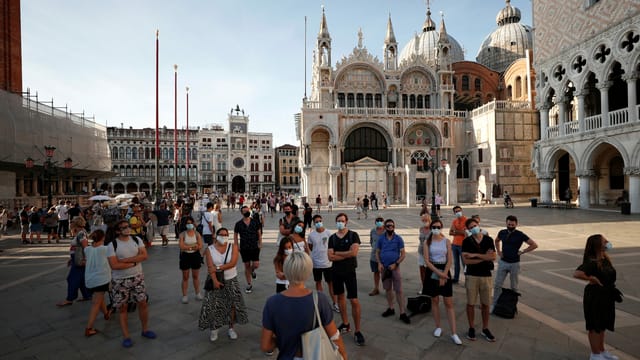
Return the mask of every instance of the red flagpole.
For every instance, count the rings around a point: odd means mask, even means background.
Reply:
[[[190,161],[189,138],[189,88],[187,85],[186,90],[186,156],[187,174],[186,172],[187,178],[186,176],[187,182],[187,192],[190,197],[189,189],[189,185],[190,165]]]
[[[177,199],[178,172],[178,147],[177,126],[177,121],[178,117],[177,112],[177,70],[178,66],[176,63],[174,66],[174,195]]]
[[[156,206],[160,206],[159,205],[161,198],[160,180],[159,171],[159,160],[160,156],[159,139],[159,30],[156,30],[156,106],[155,110],[156,114],[156,151],[155,164],[156,168],[155,175],[156,195],[155,193]]]

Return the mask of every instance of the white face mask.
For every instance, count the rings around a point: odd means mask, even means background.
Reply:
[[[286,256],[287,254],[287,256],[292,254],[293,253],[293,249],[285,249],[284,252]]]
[[[221,244],[225,244],[227,240],[227,237],[225,236],[218,235],[216,238],[217,241]]]

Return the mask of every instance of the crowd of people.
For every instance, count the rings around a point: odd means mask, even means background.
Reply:
[[[361,243],[360,235],[349,228],[349,216],[342,211],[327,220],[335,224],[335,230],[330,230],[319,210],[323,200],[316,200],[316,211],[306,203],[300,209],[295,203],[278,201],[277,209],[271,210],[270,195],[239,199],[239,214],[223,215],[233,217],[233,238],[224,224],[220,198],[163,202],[153,211],[135,198],[112,219],[96,206],[84,210],[72,204],[61,203],[43,212],[27,205],[19,214],[29,232],[22,234],[25,242],[38,241],[38,223],[54,242],[71,235],[67,297],[56,306],[67,307],[79,298],[93,302],[84,333],[88,338],[99,332],[94,325],[100,312],[107,321],[117,312],[122,332],[122,347],[130,347],[134,344],[128,328],[128,312],[137,308],[143,338],[153,339],[157,336],[149,327],[147,294],[142,263],[148,259],[147,251],[156,235],[161,237],[163,246],[168,246],[168,230],[173,223],[180,254],[178,265],[182,273],[182,303],[189,303],[188,288],[191,279],[195,299],[202,303],[197,327],[209,331],[209,341],[217,341],[220,327],[228,326],[227,335],[232,341],[239,338],[234,325],[248,323],[247,309],[243,297],[251,294],[260,264],[265,214],[279,210],[276,256],[271,260],[273,277],[275,284],[274,295],[267,299],[263,309],[261,347],[267,356],[277,350],[279,359],[302,358],[301,334],[313,329],[316,307],[319,321],[340,354],[347,359],[342,336],[352,332],[355,345],[365,346],[365,338],[361,327],[362,309],[358,296],[357,258]],[[421,213],[418,240],[418,273],[422,286],[419,295],[429,297],[434,321],[433,337],[440,338],[443,333],[440,305],[442,299],[452,343],[462,345],[455,317],[453,287],[464,282],[466,293],[465,303],[468,328],[464,335],[468,341],[476,341],[476,331],[489,342],[496,341],[488,322],[509,274],[509,288],[517,293],[521,257],[537,248],[537,243],[517,228],[519,220],[511,214],[506,218],[505,227],[493,238],[481,227],[479,216],[465,217],[460,206],[453,206],[454,217],[447,229],[441,218],[432,219],[429,213]],[[593,359],[616,359],[604,349],[604,332],[613,330],[614,318],[615,269],[605,251],[612,246],[602,235],[593,235],[587,241],[583,263],[575,272],[575,277],[589,282],[585,290],[584,311]],[[411,323],[402,284],[402,269],[407,270],[404,238],[396,233],[394,219],[376,216],[369,233],[370,255],[369,262],[374,284],[368,296],[375,296],[385,291],[387,306],[380,316],[396,318],[407,324]],[[316,289],[307,289],[304,284],[312,275]],[[476,326],[476,309],[480,309],[480,327]],[[205,281],[201,281],[200,270],[203,266],[206,270]],[[244,285],[240,279],[238,270],[244,270]],[[32,214],[40,214],[40,223]],[[334,312],[340,324],[334,323]]]

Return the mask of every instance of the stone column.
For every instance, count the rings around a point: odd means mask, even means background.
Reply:
[[[579,207],[585,209],[590,208],[590,200],[591,196],[590,191],[590,183],[591,179],[595,176],[595,172],[592,170],[583,170],[581,171],[576,171],[576,175],[579,180]]]
[[[566,135],[565,132],[565,127],[564,125],[566,121],[567,112],[566,109],[566,102],[567,98],[564,96],[558,96],[557,100],[558,110],[558,128],[560,136]]]
[[[336,146],[332,144],[331,143],[328,147],[329,153],[329,166],[330,168],[334,166],[334,159]]]
[[[18,195],[21,196],[26,196],[25,191],[25,180],[23,176],[18,182]]]
[[[546,173],[538,173],[538,179],[540,183],[540,203],[547,203],[552,202],[552,183],[555,178],[554,174]]]
[[[546,139],[548,138],[547,134],[547,130],[549,125],[549,109],[548,105],[544,105],[540,107],[539,106],[540,118],[541,133],[540,135],[542,139]]]
[[[640,167],[631,167],[629,168],[625,168],[624,172],[629,178],[629,201],[631,205],[631,213],[640,213]]]
[[[334,199],[336,199],[337,193],[337,189],[338,177],[341,173],[340,168],[330,168],[328,174],[329,172],[329,194],[331,194]],[[328,197],[328,195],[325,195],[325,197]]]
[[[636,87],[637,77],[633,75],[628,75],[624,74],[623,79],[627,81],[628,109],[628,114],[629,122],[634,122],[639,120],[638,115],[638,111],[636,108],[637,104],[636,99]]]
[[[34,177],[32,182],[31,185],[31,194],[33,194],[33,196],[40,196],[39,192],[38,194],[38,189],[39,177]]]
[[[586,128],[585,123],[585,107],[584,98],[586,94],[586,90],[575,95],[577,99],[578,110],[577,119],[579,123],[579,131],[580,133],[584,133]]]
[[[609,119],[609,108],[608,95],[608,91],[611,85],[611,82],[607,81],[601,84],[597,85],[598,89],[600,90],[601,106],[601,114],[602,126],[603,128],[608,127],[610,122]]]

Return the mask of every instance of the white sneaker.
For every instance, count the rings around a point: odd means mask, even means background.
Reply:
[[[203,296],[201,292],[199,293],[197,293],[196,296],[196,300],[200,300],[199,301],[203,300]]]
[[[210,335],[210,341],[213,342],[217,340],[218,338],[218,331],[217,329],[215,330],[211,330]]]
[[[334,303],[332,307],[333,311],[337,313],[340,313],[340,310],[338,304],[336,304]]]
[[[453,342],[457,345],[462,345],[462,341],[461,340],[457,334],[453,334],[452,336],[451,334],[451,338]]]
[[[182,303],[184,304],[188,304],[189,300],[188,301],[188,296],[183,296],[181,300]]]
[[[433,333],[433,336],[436,337],[440,337],[442,333],[442,329],[440,328],[436,328]]]
[[[620,358],[606,350],[600,353],[600,356],[601,354],[603,358],[609,360],[620,360],[618,359]]]
[[[228,333],[229,338],[232,340],[236,340],[238,337],[237,333],[235,332],[233,328],[229,328]]]
[[[591,353],[589,359],[592,360],[601,360],[606,359],[603,355],[602,353],[598,354]]]

